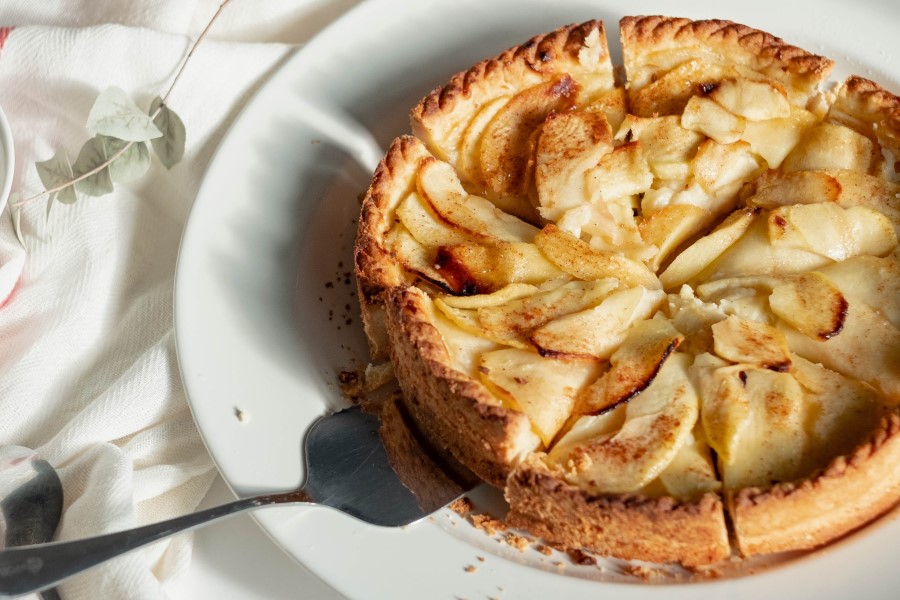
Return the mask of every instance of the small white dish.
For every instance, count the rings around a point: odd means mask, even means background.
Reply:
[[[0,214],[4,210],[10,194],[14,175],[14,147],[12,133],[9,123],[4,112],[0,108]]]

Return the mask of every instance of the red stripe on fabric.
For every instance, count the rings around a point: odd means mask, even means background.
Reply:
[[[0,299],[0,309],[4,308],[11,300],[16,294],[21,283],[21,276],[16,282],[8,295],[4,298]]]
[[[14,29],[13,25],[8,27],[0,27],[0,49],[1,51],[6,41],[10,34]]]

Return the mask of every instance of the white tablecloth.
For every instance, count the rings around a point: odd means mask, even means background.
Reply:
[[[174,346],[172,302],[175,261],[182,230],[209,159],[241,106],[294,49],[351,6],[357,0],[232,0],[196,52],[168,101],[187,126],[185,158],[169,170],[156,161],[145,176],[102,197],[82,197],[73,205],[55,204],[48,216],[46,197],[23,205],[21,220],[26,249],[17,242],[7,208],[0,218],[0,443],[35,447],[59,470],[65,490],[64,514],[56,539],[72,539],[132,527],[192,511],[205,495],[217,473],[192,421],[179,375]],[[14,130],[16,167],[13,189],[28,197],[43,189],[34,164],[64,149],[73,161],[89,135],[84,125],[97,94],[112,85],[123,89],[143,109],[166,90],[192,42],[218,8],[220,0],[6,0],[0,4],[0,104]],[[60,586],[65,599],[126,598],[162,598],[172,593],[191,561],[192,535],[184,534],[120,558]]]

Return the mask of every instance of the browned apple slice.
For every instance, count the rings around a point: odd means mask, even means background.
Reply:
[[[721,144],[730,144],[738,141],[743,133],[745,120],[729,111],[714,101],[700,96],[692,96],[688,102],[681,117],[681,123],[682,127],[701,133]]]
[[[560,316],[580,311],[599,304],[619,285],[614,279],[587,282],[571,281],[552,288],[529,293],[522,288],[506,288],[490,295],[475,296],[478,300],[468,302],[463,299],[438,299],[436,304],[449,318],[468,331],[495,341],[520,348],[534,348],[533,344],[526,338],[532,330]]]
[[[512,97],[493,117],[482,135],[480,147],[480,168],[486,187],[498,195],[524,197],[526,190],[526,170],[530,148],[529,140],[532,134],[543,122],[551,112],[564,112],[573,106],[579,91],[579,86],[569,75],[563,75],[553,80],[528,88]]]
[[[447,292],[456,292],[451,283],[446,280],[441,273],[434,268],[433,252],[426,248],[416,240],[402,224],[396,224],[385,237],[385,247],[408,272],[417,274],[426,280],[436,285]]]
[[[822,123],[809,130],[785,159],[782,165],[783,171],[793,171],[827,169],[844,169],[873,174],[876,167],[882,160],[880,149],[877,143],[848,127],[829,123]],[[840,148],[841,152],[835,152],[835,148]]]
[[[822,268],[820,272],[835,283],[850,303],[865,303],[884,315],[895,326],[900,327],[900,262],[895,254],[884,257],[864,256],[856,257]]]
[[[657,252],[647,265],[655,272],[673,251],[696,234],[700,233],[709,223],[709,213],[700,207],[688,204],[676,204],[667,206],[645,218],[639,223],[639,230],[644,241],[657,248]]]
[[[804,136],[806,132],[818,122],[818,118],[811,112],[794,106],[791,115],[783,118],[777,118],[760,121],[749,120],[745,121],[741,139],[749,143],[754,152],[763,158],[767,163],[768,167],[774,169],[779,167],[787,156]]]
[[[598,305],[589,309],[557,318],[538,328],[531,335],[532,342],[538,347],[542,354],[550,356],[573,356],[605,360],[610,357],[626,338],[628,329],[636,322],[650,317],[657,309],[665,298],[665,294],[660,290],[649,290],[643,287],[634,287],[612,293]]]
[[[533,205],[527,198],[490,193],[481,170],[480,159],[481,155],[480,148],[483,135],[488,125],[495,115],[509,100],[510,96],[502,96],[497,98],[493,98],[480,108],[463,132],[458,143],[458,167],[461,177],[475,185],[474,193],[486,193],[486,198],[503,211],[529,221],[537,222],[539,218]]]
[[[630,400],[639,394],[651,384],[665,361],[684,339],[684,338],[667,319],[650,319],[635,324],[628,332],[626,339],[610,358],[611,368],[584,392],[578,407],[579,412],[585,414],[598,414]]]
[[[627,114],[627,103],[625,89],[621,87],[617,87],[603,93],[598,97],[592,100],[582,108],[583,110],[591,112],[600,112],[604,114],[612,130],[617,131]]]
[[[616,253],[597,250],[586,243],[553,224],[548,224],[535,237],[535,245],[555,264],[564,271],[579,279],[586,280],[594,280],[608,278],[618,279],[628,286],[643,286],[657,290],[660,286],[655,275],[644,264]]]
[[[757,208],[746,208],[734,212],[725,219],[714,231],[698,240],[678,255],[659,277],[665,289],[672,289],[688,281],[700,273],[709,266],[728,248],[736,242],[751,226],[759,212]]]
[[[783,86],[770,80],[756,80],[740,77],[742,78],[725,78],[708,94],[710,98],[733,114],[749,120],[756,121],[788,117],[791,113],[791,105]]]
[[[621,145],[601,157],[598,165],[588,170],[584,175],[587,181],[587,188],[589,201],[594,203],[611,201],[624,197],[643,193],[648,190],[653,183],[653,175],[644,156],[642,145],[640,141],[635,141]]]
[[[549,446],[556,434],[570,416],[578,392],[596,376],[599,367],[593,360],[557,359],[543,357],[533,351],[511,348],[492,351],[482,355],[478,369],[482,381],[493,393],[506,399],[509,404],[516,407],[528,416],[545,446]]]
[[[692,59],[681,63],[641,88],[637,86],[630,93],[630,108],[633,114],[643,117],[652,117],[658,115],[680,115],[691,97],[716,86],[720,79],[731,72],[727,67],[721,67],[699,59]]]
[[[738,489],[754,486],[768,486],[775,482],[792,481],[804,475],[807,468],[807,458],[805,451],[809,443],[809,436],[804,426],[807,418],[802,388],[790,373],[780,373],[753,367],[745,367],[736,373],[740,386],[739,392],[746,397],[736,401],[747,404],[749,414],[737,442],[732,449],[729,461],[720,461],[720,467],[724,488],[729,489]]]
[[[860,255],[884,256],[897,246],[897,236],[889,219],[879,212],[864,206],[855,206],[845,209],[833,203],[819,203],[783,206],[772,210],[769,216],[769,239],[773,245],[810,251],[834,261],[838,261]]]
[[[499,209],[488,200],[468,193],[463,187],[455,171],[449,164],[435,160],[425,160],[417,173],[417,185],[419,193],[431,206],[437,214],[449,224],[463,230],[468,234],[490,241],[531,242],[538,229],[528,223]]]
[[[728,464],[733,462],[744,431],[749,426],[751,411],[740,374],[744,371],[744,365],[733,365],[709,353],[703,353],[696,357],[690,369],[690,374],[700,398],[701,418],[705,439],[716,452],[721,463]]]
[[[726,278],[766,275],[786,275],[820,268],[831,263],[830,259],[814,252],[799,244],[795,246],[773,243],[770,238],[771,214],[762,213],[750,226],[744,235],[735,243],[728,248],[703,275],[707,281]],[[753,207],[756,211],[761,209]]]
[[[818,272],[808,272],[792,278],[781,284],[774,287],[769,297],[769,303],[772,311],[784,321],[805,335],[820,340],[826,340],[840,333],[843,327],[848,308],[847,300],[835,284],[825,276]]]
[[[731,365],[707,353],[697,357],[690,371],[701,398],[701,419],[706,438],[717,454],[722,481],[727,489],[735,489],[755,485],[767,486],[776,481],[791,481],[809,468],[805,459],[809,436],[805,427],[808,417],[804,402],[804,391],[792,374],[775,372],[746,364]]]
[[[430,315],[431,321],[438,331],[450,356],[451,364],[456,370],[473,378],[478,378],[477,366],[483,353],[502,348],[498,342],[479,335],[473,335],[472,331],[458,324],[441,310],[436,310],[439,300],[425,303]],[[533,445],[537,446],[537,436]]]
[[[510,96],[502,96],[490,100],[481,107],[463,131],[458,144],[458,166],[462,175],[479,186],[485,186],[484,178],[481,172],[480,155],[480,148],[482,137],[488,125],[496,114],[509,100]]]
[[[646,486],[666,469],[684,445],[692,439],[691,432],[698,418],[699,406],[697,394],[688,377],[687,368],[690,363],[690,356],[675,352],[665,363],[650,386],[629,402],[618,409],[602,415],[581,417],[572,428],[555,446],[549,454],[550,462],[563,468],[566,479],[581,486],[590,493],[629,493]]]
[[[615,139],[621,141],[642,141],[645,157],[652,167],[658,163],[668,163],[689,162],[695,153],[698,146],[705,139],[702,134],[682,127],[680,117],[674,115],[670,116],[642,118],[628,115],[616,134]]]
[[[523,283],[513,283],[491,293],[466,296],[442,296],[437,299],[450,306],[463,309],[475,309],[490,306],[498,306],[510,301],[518,299],[541,291],[537,286]]]
[[[840,333],[825,341],[815,339],[801,333],[791,326],[779,325],[792,351],[810,361],[819,363],[830,369],[848,377],[868,383],[881,393],[889,405],[898,405],[900,399],[900,330],[886,319],[884,315],[862,302],[849,304],[843,327]]]
[[[437,216],[426,202],[417,193],[410,193],[397,207],[396,214],[400,221],[417,241],[424,246],[432,249],[442,245],[459,244],[468,242],[472,239],[459,229],[448,224]]]
[[[511,328],[487,326],[480,321],[478,309],[459,308],[451,305],[443,298],[439,298],[434,301],[437,308],[452,324],[468,333],[473,335],[468,336],[478,339],[487,340],[495,343],[522,349],[534,348],[533,346],[521,332]]]
[[[496,242],[489,244],[465,243],[438,247],[434,261],[434,267],[451,286],[456,291],[465,295],[489,293],[497,290],[512,283],[540,283],[559,276],[563,273],[541,253],[535,245],[522,242]]]
[[[842,193],[842,187],[836,178],[823,171],[800,171],[783,173],[769,170],[756,180],[756,193],[747,200],[748,205],[771,209],[786,205],[799,204],[810,204],[837,201]]]
[[[659,474],[658,479],[666,494],[678,499],[687,500],[695,500],[708,492],[719,492],[722,487],[712,459],[710,447],[702,433],[702,428],[695,425],[693,434],[687,438],[677,453],[666,468]]]
[[[900,183],[886,180],[880,177],[849,170],[828,170],[827,174],[835,178],[841,186],[841,192],[837,202],[843,207],[864,206],[876,210],[890,219],[898,236],[900,236],[900,190]]]
[[[725,144],[717,143],[710,139],[701,144],[694,159],[691,161],[694,177],[707,192],[716,193],[729,186],[733,188],[729,193],[734,193],[742,182],[758,171],[760,166],[755,156],[751,151],[750,145],[742,141]]]
[[[877,392],[867,384],[844,376],[794,354],[792,358],[794,366],[794,376],[804,389],[805,400],[811,423],[807,427],[811,434],[806,451],[815,467],[826,463],[836,456],[849,454],[867,434],[873,431],[884,412],[882,400]]]
[[[553,113],[548,116],[540,130],[535,157],[535,183],[540,213],[547,220],[558,220],[563,212],[588,201],[588,196],[585,186],[585,172],[598,164],[603,156],[612,151],[612,131],[603,113],[578,111],[570,113]]]
[[[571,314],[599,304],[619,286],[618,282],[612,279],[605,279],[588,282],[571,281],[536,294],[512,301],[504,305],[479,309],[479,320],[484,326],[499,329],[507,329],[519,332],[527,332],[563,315]]]
[[[790,352],[783,333],[774,327],[763,323],[742,319],[732,315],[726,319],[712,325],[715,354],[734,363],[752,365],[776,371],[788,371],[791,365]]]

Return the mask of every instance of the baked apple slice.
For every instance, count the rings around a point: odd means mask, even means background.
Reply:
[[[545,358],[533,351],[510,348],[489,352],[482,354],[478,369],[481,379],[490,390],[507,400],[510,404],[528,415],[545,447],[549,447],[557,433],[570,417],[580,390],[596,377],[599,368],[596,362],[589,360]]]

